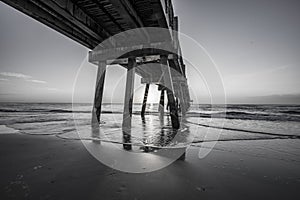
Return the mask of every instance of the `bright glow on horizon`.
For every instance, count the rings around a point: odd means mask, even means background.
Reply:
[[[148,96],[147,103],[159,103],[160,95],[160,91],[158,91],[157,86],[153,85],[150,85],[149,90]]]

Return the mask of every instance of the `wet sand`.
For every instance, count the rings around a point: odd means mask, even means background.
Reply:
[[[0,199],[136,199],[247,199],[300,199],[300,159],[299,140],[240,141],[230,142],[219,142],[211,153],[203,159],[198,158],[199,147],[189,147],[185,161],[177,161],[171,165],[161,170],[143,174],[132,174],[116,171],[102,164],[91,156],[80,141],[65,140],[52,136],[34,136],[18,134],[2,134],[0,138]]]

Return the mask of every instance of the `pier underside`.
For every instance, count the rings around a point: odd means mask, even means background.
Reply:
[[[135,57],[132,55],[128,58],[123,57],[118,60],[107,60],[101,59],[98,63],[98,71],[94,103],[94,109],[98,122],[100,122],[101,109],[101,105],[104,86],[105,73],[107,65],[114,64],[119,64],[127,69],[126,87],[124,104],[123,121],[123,127],[126,132],[130,132],[133,100],[134,92],[134,74],[136,73],[142,77],[141,82],[146,85],[144,98],[141,113],[141,117],[144,117],[149,89],[149,85],[152,84],[158,85],[161,92],[160,108],[160,115],[164,116],[164,104],[163,100],[165,92],[168,100],[167,105],[171,119],[173,129],[180,129],[180,122],[179,115],[184,116],[188,109],[190,100],[189,98],[187,80],[182,74],[181,69],[175,71],[176,66],[172,65],[177,61],[174,61],[175,56],[164,54],[160,55],[150,55],[142,57]],[[94,55],[97,52],[90,52],[90,62],[97,63],[96,59]],[[105,55],[102,55],[101,58],[105,58]]]

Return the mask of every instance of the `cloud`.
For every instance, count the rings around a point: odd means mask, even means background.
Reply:
[[[34,83],[46,84],[47,82],[46,81],[38,80],[27,80]]]
[[[46,88],[47,90],[52,91],[62,91],[60,89],[54,88]]]
[[[19,73],[7,72],[0,72],[0,75],[3,76],[8,77],[12,77],[19,78],[28,79],[33,78],[31,76]]]
[[[25,80],[29,82],[42,84],[46,84],[48,82],[40,80],[32,79],[33,77],[31,76],[19,73],[9,72],[0,72],[0,76],[3,76],[8,78],[9,77],[21,79]],[[0,81],[8,81],[8,79],[2,78],[0,78]]]

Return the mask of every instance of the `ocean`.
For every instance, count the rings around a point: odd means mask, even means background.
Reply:
[[[193,104],[187,114],[185,119],[182,119],[181,128],[176,134],[180,139],[174,140],[174,133],[171,128],[170,118],[166,115],[163,120],[159,117],[157,104],[147,104],[147,113],[143,120],[140,116],[141,104],[134,104],[133,109],[131,139],[130,143],[134,145],[150,145],[162,147],[166,146],[174,147],[182,145],[194,144],[215,141],[261,140],[284,139],[300,139],[300,105],[228,105],[225,107],[222,105],[207,105]],[[86,104],[43,103],[0,103],[0,134],[10,134],[51,135],[65,139],[72,139],[76,140],[80,139],[89,140],[95,139],[91,134],[91,116],[92,104]],[[100,128],[101,132],[100,140],[108,142],[124,143],[122,128],[122,116],[123,104],[103,104],[102,111]]]

